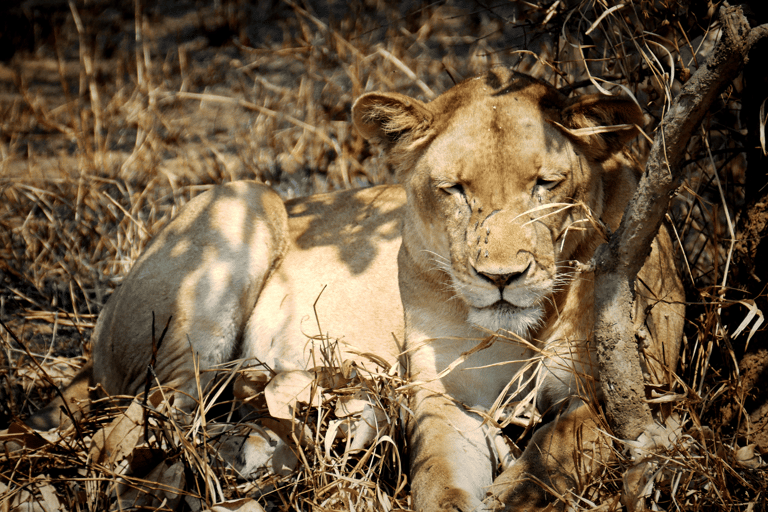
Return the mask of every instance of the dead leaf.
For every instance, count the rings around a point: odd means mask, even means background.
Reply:
[[[638,462],[652,456],[661,451],[670,449],[680,438],[682,434],[682,426],[677,415],[673,414],[667,418],[664,424],[659,424],[655,423],[646,426],[645,431],[634,441],[625,441],[628,451],[633,461]]]
[[[142,434],[143,428],[143,408],[140,402],[134,400],[125,412],[116,418],[108,425],[94,434],[89,455],[94,462],[106,462],[112,465],[120,461],[133,451]]]
[[[336,417],[343,419],[332,421],[329,425],[329,432],[325,439],[325,449],[326,457],[330,457],[330,449],[335,438],[342,434],[353,436],[349,451],[367,447],[376,439],[382,427],[388,423],[388,416],[365,391],[360,390],[350,396],[343,396],[338,399],[335,410]]]
[[[255,398],[258,394],[262,392],[270,379],[270,373],[264,370],[254,368],[250,368],[240,372],[235,380],[233,387],[233,394],[236,399],[247,403]]]
[[[312,400],[314,406],[319,406],[322,388],[316,386],[314,376],[308,371],[295,370],[277,374],[267,385],[265,389],[265,396],[270,415],[275,418],[286,419],[291,419],[297,402],[309,404]]]
[[[46,445],[48,441],[38,433],[22,423],[13,422],[7,430],[0,431],[0,448],[9,452],[14,452],[24,448],[34,450]]]
[[[338,418],[343,418],[357,414],[360,414],[369,403],[369,399],[367,395],[364,391],[358,391],[352,395],[339,397],[336,404],[335,413]]]
[[[44,509],[48,512],[53,512],[62,510],[62,506],[56,493],[56,489],[50,484],[44,483],[38,487],[41,497],[41,503]]]
[[[243,499],[228,501],[217,504],[210,508],[203,511],[204,512],[264,512],[263,507],[256,501],[250,498],[243,498]]]
[[[343,361],[341,369],[342,374],[345,379],[350,380],[354,379],[357,375],[356,363],[352,360],[348,359]]]
[[[734,453],[734,457],[737,463],[744,467],[756,469],[762,466],[762,461],[755,450],[757,444],[750,444],[741,448],[740,448]]]
[[[0,484],[0,495],[5,497],[0,503],[0,509],[3,512],[11,511],[16,512],[57,512],[62,509],[61,504],[56,495],[54,488],[43,480],[38,480],[26,489],[19,489],[8,499],[7,495],[8,487],[4,484]],[[38,499],[33,492],[30,492],[35,486],[39,492],[40,498]]]
[[[313,375],[315,375],[315,379],[321,388],[326,389],[334,389],[347,386],[351,379],[346,378],[343,371],[332,367],[317,367],[310,370]]]
[[[656,463],[649,461],[644,461],[635,465],[626,471],[623,478],[623,492],[621,500],[629,512],[641,511],[645,509],[645,499],[652,494],[654,483],[654,479],[656,471]]]
[[[324,448],[326,460],[332,460],[331,451],[334,441],[339,438],[345,437],[348,430],[348,420],[343,419],[341,420],[331,420],[330,422],[324,438]]]
[[[298,459],[290,447],[283,438],[268,428],[262,427],[251,432],[247,435],[225,434],[221,436],[222,441],[218,449],[223,459],[233,467],[245,478],[250,479],[257,477],[260,472],[266,471],[283,476],[291,474],[298,464]]]
[[[367,402],[362,412],[359,419],[352,424],[351,435],[354,436],[349,450],[355,450],[368,447],[378,436],[383,427],[388,424],[388,418],[385,412],[378,406]]]

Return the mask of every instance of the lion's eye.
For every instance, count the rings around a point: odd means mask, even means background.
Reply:
[[[463,185],[459,183],[453,184],[449,183],[445,183],[439,187],[442,192],[448,196],[452,197],[459,205],[464,205],[468,204],[468,201],[465,189]]]
[[[536,188],[544,189],[548,191],[553,189],[559,185],[562,181],[561,179],[557,179],[545,178],[539,177],[536,182]]]
[[[442,191],[450,195],[456,195],[460,196],[465,197],[465,191],[463,185],[460,184],[456,184],[451,186],[447,186],[439,187]]]

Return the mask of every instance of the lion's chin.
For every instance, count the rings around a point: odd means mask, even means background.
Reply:
[[[487,331],[497,332],[501,330],[511,332],[521,336],[525,336],[534,328],[539,324],[544,313],[542,308],[535,306],[524,308],[517,307],[506,301],[501,300],[485,308],[480,308],[470,307],[468,318],[468,322],[477,327]]]

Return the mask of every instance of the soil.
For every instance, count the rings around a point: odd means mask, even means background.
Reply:
[[[659,34],[651,45],[664,67],[672,54],[678,68],[673,78],[632,54],[633,42],[614,43],[615,31],[588,30],[600,15],[593,2],[569,11],[577,2],[502,2],[494,5],[468,0],[417,3],[376,0],[259,0],[173,0],[158,2],[135,0],[27,0],[0,4],[0,316],[4,358],[0,378],[0,429],[29,414],[54,397],[54,390],[30,361],[32,353],[58,386],[72,376],[88,351],[89,336],[101,307],[145,246],[188,200],[218,182],[254,178],[270,184],[285,198],[349,187],[392,182],[393,171],[382,163],[379,150],[350,129],[349,112],[355,97],[369,90],[396,91],[426,100],[462,79],[496,64],[512,65],[561,86],[597,93],[589,73],[623,85],[633,92],[647,113],[646,131],[651,138],[666,105],[665,79],[675,92],[696,66],[686,40],[703,63],[710,42],[708,2],[643,3],[643,17],[632,18],[626,7],[616,24],[637,34]],[[766,493],[764,471],[734,463],[728,454],[754,442],[760,454],[768,454],[768,338],[764,322],[747,343],[750,328],[768,312],[765,238],[768,215],[764,165],[758,120],[768,74],[761,59],[753,59],[742,77],[724,94],[704,125],[708,139],[696,138],[689,147],[689,175],[671,208],[688,292],[688,323],[677,394],[687,398],[674,406],[701,432],[714,428],[718,443],[697,447],[714,465],[687,473],[672,506],[689,503],[687,510],[725,510],[729,499],[755,506]],[[741,336],[733,335],[752,307],[759,309]],[[394,503],[407,507],[406,484],[392,492]],[[611,68],[606,47],[630,55]],[[604,479],[615,495],[621,486],[621,476]],[[585,42],[577,48],[558,39],[577,35]],[[641,140],[632,147],[641,158],[649,146]],[[402,475],[387,475],[397,488]],[[659,484],[663,497],[674,492]],[[582,58],[593,59],[587,73]],[[730,239],[738,239],[731,259]],[[662,51],[659,41],[675,43]],[[680,467],[696,467],[688,458]]]

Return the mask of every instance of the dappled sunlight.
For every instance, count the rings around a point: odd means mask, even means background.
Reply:
[[[671,261],[653,251],[635,286],[634,326],[648,402],[660,421],[635,442],[617,440],[602,415],[590,310],[595,248],[612,234],[635,188],[616,176],[643,163],[674,98],[709,57],[723,30],[716,11],[700,2],[503,2],[493,5],[454,0],[416,4],[371,1],[163,2],[77,0],[0,6],[0,202],[0,337],[5,357],[0,373],[0,499],[11,510],[306,510],[409,511],[427,502],[413,490],[454,485],[433,469],[442,459],[465,486],[435,497],[471,510],[491,491],[482,506],[553,506],[576,510],[763,510],[768,442],[766,375],[765,222],[764,149],[766,79],[758,47],[741,76],[722,91],[686,149],[685,178],[670,203],[668,253],[681,260],[686,297],[668,286],[678,275]],[[436,200],[423,202],[420,271],[401,275],[397,267],[407,195],[398,184],[419,163],[434,168],[479,169],[477,176],[441,176],[439,198],[472,208],[478,229],[461,231],[475,261],[480,246],[507,256],[525,228],[548,229],[554,251],[550,288],[534,301],[538,316],[525,324],[501,299],[489,317],[449,338],[433,335],[407,346],[399,288],[425,298],[410,320],[435,333],[466,317],[470,281],[444,279],[468,259],[450,252]],[[443,107],[472,121],[459,128],[450,114],[439,120],[462,136],[419,158],[436,138],[427,121],[410,137],[395,126],[380,143],[363,139],[349,113],[357,97],[375,91],[401,94],[408,105],[438,106],[442,92],[499,64],[551,84],[499,72],[485,74],[479,85],[490,93],[481,107],[451,100]],[[105,361],[91,397],[53,403],[60,429],[34,433],[23,423],[57,396],[57,390],[93,359]],[[577,98],[598,93],[644,115],[626,122],[579,107]],[[578,182],[590,182],[601,165],[603,190],[588,199],[575,189],[554,198],[567,167]],[[485,267],[487,296],[506,298],[495,285],[516,276]],[[483,235],[501,233],[501,223],[517,234],[514,244],[495,245]],[[528,103],[546,90],[541,117],[506,102]],[[653,344],[682,324],[686,335],[680,343]],[[426,274],[443,276],[430,297],[421,279]],[[404,362],[411,356],[424,372],[411,380]],[[517,200],[513,216],[488,217]],[[552,478],[541,478],[540,464],[559,468]],[[100,396],[106,392],[139,394],[109,400]],[[437,346],[456,342],[435,361]],[[619,148],[627,160],[604,159]],[[257,182],[278,193],[267,199]],[[749,22],[766,22],[759,8]],[[437,404],[419,411],[414,402]],[[469,497],[467,485],[484,490]]]

